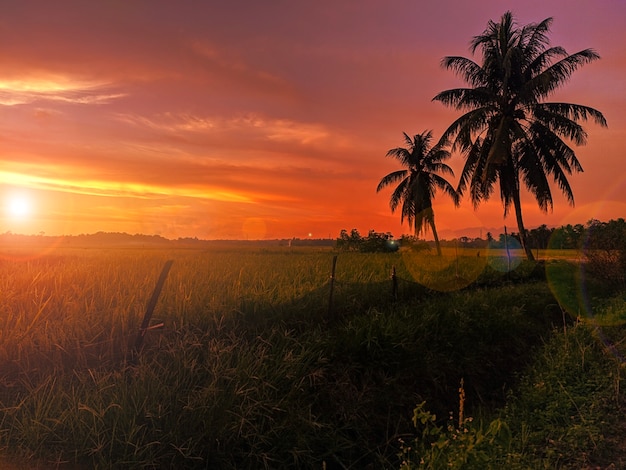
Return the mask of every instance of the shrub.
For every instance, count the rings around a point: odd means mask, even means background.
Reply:
[[[398,251],[400,245],[393,239],[393,235],[389,232],[385,233],[380,233],[370,229],[367,237],[361,237],[357,229],[352,229],[349,235],[344,228],[341,232],[336,244],[337,249],[341,251],[357,251],[366,253],[385,252],[389,253]]]
[[[609,285],[616,288],[626,288],[626,221],[619,219],[606,222],[591,220],[587,225],[587,240],[585,253],[586,269],[592,275],[603,280]]]

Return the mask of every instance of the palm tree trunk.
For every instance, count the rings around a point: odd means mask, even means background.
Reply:
[[[523,221],[522,214],[520,195],[518,189],[513,196],[513,199],[516,216],[517,224],[519,232],[520,242],[523,249],[526,255],[528,260],[533,261],[535,260],[532,251],[528,245],[527,237],[526,232]]]
[[[430,225],[434,238],[437,250],[438,257],[442,255],[442,253],[438,236],[434,221],[434,217],[430,219]]]

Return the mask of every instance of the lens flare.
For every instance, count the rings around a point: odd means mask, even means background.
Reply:
[[[478,255],[479,250],[473,249],[460,249],[456,247],[443,247],[441,257],[433,249],[429,252],[406,249],[401,251],[404,264],[414,281],[432,290],[447,292],[463,289],[476,280],[483,270],[486,264],[486,257]]]
[[[504,273],[514,271],[521,263],[525,255],[518,240],[509,236],[505,245],[504,241],[495,243],[495,242],[490,243],[486,251],[487,264],[496,271]]]
[[[615,218],[614,214],[626,214],[626,204],[610,200],[605,200],[579,206],[567,214],[567,219],[556,226],[559,230],[555,230],[548,243],[548,251],[562,260],[570,262],[567,274],[561,263],[546,263],[546,273],[549,285],[556,299],[564,310],[573,317],[589,318],[593,317],[588,295],[584,268],[587,250],[587,235],[584,224],[593,219],[608,222],[611,218]]]

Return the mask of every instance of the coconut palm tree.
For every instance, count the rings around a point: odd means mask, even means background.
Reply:
[[[441,249],[436,229],[432,202],[437,189],[441,189],[452,197],[454,202],[458,204],[457,194],[453,186],[439,173],[453,176],[453,171],[444,161],[450,157],[450,152],[439,146],[432,146],[432,131],[425,131],[421,134],[417,134],[412,139],[408,134],[403,133],[407,147],[390,149],[385,156],[396,158],[406,168],[391,173],[382,178],[377,188],[377,193],[387,186],[400,182],[390,196],[390,205],[392,213],[401,205],[401,223],[406,218],[410,226],[412,225],[414,233],[417,237],[424,231],[431,228],[438,252],[441,256]]]
[[[569,56],[562,47],[551,47],[548,35],[552,17],[535,24],[517,26],[511,13],[507,11],[498,23],[490,21],[482,34],[473,38],[470,49],[473,55],[479,49],[483,55],[481,64],[464,57],[450,56],[443,59],[442,66],[455,72],[467,82],[470,87],[446,90],[432,98],[465,113],[451,124],[441,137],[440,146],[452,142],[452,150],[459,150],[466,158],[457,190],[461,195],[468,189],[475,207],[492,195],[497,181],[506,217],[512,205],[515,211],[522,246],[531,261],[533,256],[526,239],[519,188],[523,185],[533,195],[542,211],[552,210],[553,202],[549,179],[553,180],[570,203],[574,205],[574,196],[567,178],[573,172],[583,172],[582,167],[569,143],[584,145],[588,136],[579,122],[592,119],[601,126],[607,126],[604,116],[593,108],[574,104],[544,101],[557,89],[563,85],[578,68],[600,58],[594,50],[586,49]]]

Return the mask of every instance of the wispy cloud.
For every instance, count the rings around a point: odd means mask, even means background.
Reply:
[[[225,202],[252,203],[258,198],[255,194],[236,191],[216,185],[163,185],[129,181],[113,181],[98,179],[79,178],[65,179],[61,177],[40,176],[23,173],[0,171],[0,183],[42,190],[101,197],[145,199],[152,199],[166,197],[183,197]]]
[[[111,84],[92,81],[79,80],[64,76],[50,76],[45,78],[37,78],[29,77],[6,79],[0,79],[0,105],[11,106],[31,103],[45,100],[81,104],[107,104],[114,100],[124,97],[125,93],[113,92]]]
[[[322,124],[316,123],[299,122],[288,119],[267,118],[255,113],[244,114],[234,117],[213,117],[182,113],[178,114],[170,113],[164,113],[151,117],[129,114],[119,114],[118,119],[126,123],[166,133],[233,133],[238,134],[243,138],[249,137],[264,138],[270,141],[299,143],[303,145],[326,140],[332,137],[330,130]]]

